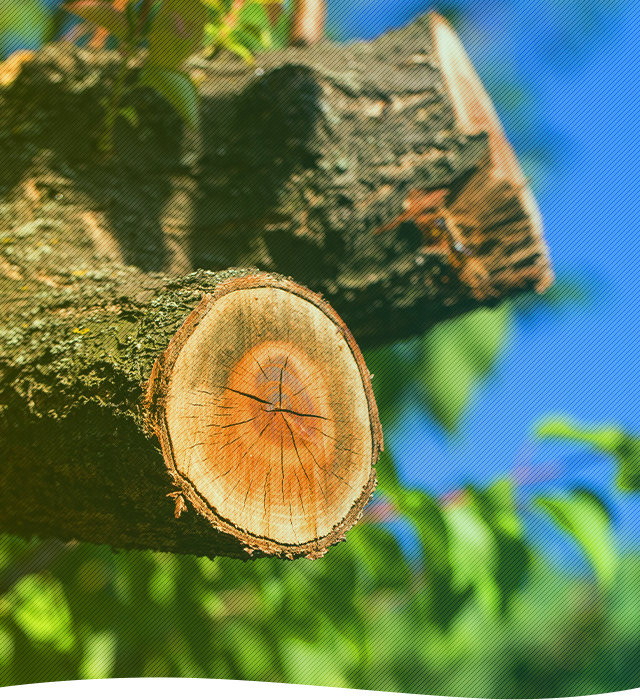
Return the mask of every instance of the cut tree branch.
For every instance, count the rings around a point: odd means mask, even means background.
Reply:
[[[422,333],[440,321],[528,290],[544,291],[553,278],[537,207],[489,99],[455,34],[442,18],[433,14],[373,42],[343,46],[326,43],[260,55],[258,71],[226,55],[210,62],[194,58],[184,66],[200,84],[203,116],[201,132],[187,132],[170,106],[149,89],[133,87],[142,56],[131,60],[123,106],[135,109],[139,126],[117,119],[114,156],[106,163],[95,150],[108,97],[120,61],[113,52],[82,50],[62,42],[39,51],[0,92],[0,412],[0,530],[18,534],[203,555],[317,557],[341,539],[358,518],[375,484],[374,465],[382,440],[368,375],[355,341],[368,348]]]
[[[114,158],[106,164],[95,152],[103,117],[102,101],[113,85],[119,64],[115,53],[81,50],[62,42],[39,51],[9,88],[0,92],[0,195],[5,194],[0,223],[10,240],[16,231],[33,231],[0,249],[6,264],[0,267],[33,279],[34,274],[64,283],[76,269],[97,270],[106,239],[115,242],[114,256],[145,270],[180,276],[193,270],[251,266],[288,275],[325,296],[348,325],[361,347],[375,346],[424,332],[437,322],[531,289],[543,291],[552,277],[537,208],[485,92],[453,31],[433,14],[375,41],[344,46],[324,41],[308,48],[269,52],[258,56],[259,71],[228,55],[209,61],[194,58],[184,66],[201,85],[203,127],[199,133],[186,132],[168,104],[147,88],[130,88],[121,106],[137,111],[137,129],[122,117],[116,121]],[[421,196],[444,190],[442,210],[424,212],[434,223],[426,233],[415,220],[398,220]],[[59,242],[35,259],[30,248],[46,239]],[[139,63],[132,60],[127,85],[132,86]]]
[[[3,460],[0,476],[0,530],[21,535],[74,539],[119,547],[248,558],[263,555],[316,558],[341,539],[359,517],[375,486],[374,465],[383,442],[369,376],[354,339],[334,311],[315,294],[287,279],[253,270],[195,274],[171,281],[114,268],[114,276],[65,289],[47,299],[21,296],[18,282],[5,290],[0,328],[0,438]]]

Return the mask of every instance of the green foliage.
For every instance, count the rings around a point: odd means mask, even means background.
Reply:
[[[232,51],[248,62],[254,63],[253,54],[258,51],[285,47],[288,42],[288,14],[282,11],[274,24],[269,13],[265,6],[275,8],[282,4],[284,0],[203,0],[210,11],[209,21],[205,28],[205,55],[212,56],[223,48]]]
[[[503,304],[493,309],[483,308],[460,317],[438,324],[421,338],[370,351],[365,354],[367,365],[373,376],[373,389],[379,403],[382,423],[386,426],[393,425],[400,416],[397,409],[399,400],[405,392],[413,386],[417,387],[422,405],[434,421],[448,433],[455,435],[479,385],[490,376],[507,344],[513,323],[513,310],[510,304]]]
[[[169,102],[188,126],[196,129],[199,119],[199,100],[197,90],[190,77],[179,70],[181,63],[201,46],[208,11],[200,0],[129,0],[124,10],[118,10],[109,2],[101,0],[77,0],[64,6],[66,10],[86,20],[102,27],[119,41],[122,58],[121,66],[111,98],[107,104],[103,134],[99,143],[100,149],[109,153],[113,148],[113,129],[117,115],[123,116],[135,128],[139,118],[133,107],[119,108],[125,93],[125,81],[128,57],[144,42],[148,45],[148,55],[138,83],[152,88]]]
[[[563,498],[553,498],[543,497],[536,499],[536,504],[545,509],[554,519],[558,525],[573,535],[585,551],[602,585],[610,586],[614,581],[618,565],[618,557],[610,514],[604,505],[596,495],[583,489],[576,489],[570,496]]]
[[[137,84],[149,86],[161,95],[171,104],[182,119],[189,127],[195,129],[199,123],[199,97],[197,88],[190,76],[186,73],[175,70],[171,70],[151,65],[146,65],[141,74]]]
[[[508,340],[512,318],[511,309],[506,304],[493,309],[482,309],[440,324],[423,338],[423,358],[420,371],[420,378],[427,407],[438,423],[449,432],[456,432],[466,409],[479,382],[488,376],[494,368],[500,353]]]
[[[287,21],[282,16],[273,28],[262,0],[129,0],[124,10],[119,10],[106,0],[76,0],[65,5],[65,9],[87,21],[102,27],[118,40],[123,62],[112,95],[108,102],[103,134],[98,145],[102,151],[109,152],[113,150],[113,129],[117,115],[124,117],[133,128],[137,128],[138,116],[133,107],[120,108],[125,92],[125,80],[128,58],[142,45],[148,45],[148,54],[137,85],[150,87],[170,103],[184,122],[193,130],[199,125],[199,97],[197,89],[190,76],[180,70],[181,63],[204,45],[209,56],[223,48],[233,51],[249,62],[253,62],[253,53],[260,50],[285,45]],[[273,7],[281,4],[276,0],[272,0],[268,4]]]
[[[578,491],[565,498],[545,498],[538,501],[583,548],[598,574],[596,582],[578,581],[554,572],[525,540],[512,481],[504,478],[483,489],[466,487],[442,502],[399,484],[385,496],[393,501],[396,516],[413,528],[421,548],[410,558],[384,524],[372,513],[320,561],[260,560],[250,563],[145,552],[114,553],[106,548],[80,544],[47,572],[25,576],[0,601],[0,680],[1,684],[81,678],[149,676],[217,677],[475,697],[546,697],[619,690],[640,684],[637,655],[640,650],[640,608],[638,604],[638,557],[617,557],[606,510],[589,493]],[[0,541],[2,575],[36,546],[5,535]]]
[[[69,651],[75,646],[75,636],[73,632],[71,615],[63,588],[59,581],[47,574],[42,575],[32,574],[23,578],[16,584],[6,600],[12,616],[16,624],[29,639],[36,644],[49,644],[62,653]]]
[[[627,491],[640,491],[640,439],[619,427],[609,425],[596,428],[587,428],[570,418],[562,417],[551,417],[541,422],[536,429],[536,435],[541,438],[555,438],[579,441],[597,451],[613,458],[618,466],[617,484],[620,488]]]

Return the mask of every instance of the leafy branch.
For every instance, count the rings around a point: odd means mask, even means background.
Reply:
[[[285,47],[288,43],[290,18],[283,8],[283,0],[203,0],[210,12],[210,20],[205,27],[205,57],[210,58],[224,49],[232,51],[250,63],[254,62],[253,54],[258,51]]]
[[[180,70],[181,65],[187,57],[205,45],[208,56],[223,48],[230,50],[252,63],[254,51],[286,44],[287,18],[282,12],[279,19],[274,11],[278,9],[283,0],[184,0],[117,0],[113,3],[105,0],[76,0],[65,5],[64,9],[99,27],[102,39],[108,34],[116,38],[121,59],[112,93],[107,102],[103,128],[98,147],[104,153],[112,153],[115,121],[120,114],[134,126],[138,125],[134,108],[121,108],[126,89],[126,78],[129,59],[143,46],[147,46],[148,54],[137,84],[151,87],[171,104],[185,123],[192,128],[197,128],[199,123],[199,99],[197,87],[188,73]],[[272,31],[272,18],[278,19]]]

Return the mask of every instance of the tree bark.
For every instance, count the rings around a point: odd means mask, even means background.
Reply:
[[[113,81],[118,59],[114,52],[82,50],[62,42],[42,49],[9,88],[0,93],[0,194],[4,194],[0,228],[6,231],[2,266],[6,276],[45,277],[64,285],[77,269],[96,270],[99,258],[178,276],[199,268],[212,270],[251,266],[288,275],[326,297],[365,348],[422,333],[437,322],[528,289],[543,290],[550,280],[549,262],[533,201],[487,97],[456,42],[433,14],[372,42],[344,46],[326,42],[259,55],[256,68],[226,54],[213,62],[192,58],[186,67],[200,85],[203,121],[200,133],[186,132],[171,107],[148,88],[133,88],[122,105],[135,108],[138,126],[120,117],[115,134],[116,154],[108,163],[95,156],[105,98]],[[441,191],[446,212],[433,212],[429,227],[401,218],[418,193]],[[140,59],[131,63],[130,84],[135,78]],[[46,247],[34,252],[29,246],[46,238]]]
[[[0,442],[0,528],[5,532],[211,556],[321,556],[358,518],[375,484],[374,465],[382,440],[366,368],[342,317],[360,345],[370,347],[421,333],[439,321],[532,288],[542,292],[552,278],[537,209],[493,108],[454,33],[434,14],[374,42],[340,46],[329,43],[261,55],[256,69],[226,56],[211,62],[193,58],[186,67],[201,85],[203,125],[199,133],[186,132],[170,106],[148,89],[132,88],[125,101],[139,122],[118,119],[115,156],[105,161],[96,151],[104,107],[118,65],[115,53],[79,49],[63,43],[42,49],[0,93]],[[188,373],[227,331],[224,323],[206,339],[197,335],[221,309],[220,288],[258,275],[256,267],[267,271],[270,286],[297,298],[289,317],[303,320],[299,330],[290,322],[280,336],[256,338],[237,321],[232,365],[243,381],[224,378],[203,386]],[[239,420],[221,416],[196,458],[188,457],[211,412],[234,412]],[[201,406],[185,414],[173,388],[211,392]],[[254,372],[266,357],[265,379],[280,371],[276,402]],[[250,442],[238,453],[230,446],[248,439],[239,427],[256,424],[259,453]],[[252,474],[263,475],[263,516],[256,515],[260,499]],[[291,275],[327,300],[328,304],[278,274]],[[311,336],[320,318],[337,330]],[[337,355],[354,359],[347,373]],[[232,431],[233,439],[223,443],[219,433]],[[129,78],[132,85],[138,69],[133,61]],[[268,303],[256,316],[267,318]]]
[[[171,281],[117,268],[107,280],[92,280],[34,303],[15,292],[4,297],[0,330],[1,411],[0,530],[21,535],[74,539],[126,548],[146,548],[202,555],[319,557],[357,521],[375,486],[374,464],[383,443],[368,372],[353,338],[333,310],[314,293],[280,276],[249,270],[194,274]],[[140,288],[154,295],[141,302]]]

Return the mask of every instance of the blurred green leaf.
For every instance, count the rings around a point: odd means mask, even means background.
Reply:
[[[22,578],[8,595],[7,599],[11,607],[14,620],[28,638],[34,641],[53,645],[58,651],[66,652],[72,649],[75,643],[71,614],[62,584],[51,575],[46,574],[31,574]]]
[[[117,642],[116,636],[112,630],[104,630],[103,631],[90,634],[85,641],[83,647],[83,655],[79,671],[79,677],[83,679],[103,679],[112,677],[116,660]]]
[[[448,530],[449,554],[453,575],[452,583],[455,591],[462,592],[468,588],[473,588],[482,609],[490,615],[497,614],[501,605],[500,593],[495,577],[498,561],[498,551],[496,539],[490,528],[480,516],[470,499],[461,494],[461,501],[443,509],[443,516]]]
[[[291,20],[290,13],[284,12],[278,19],[271,32],[272,42],[273,49],[281,49],[286,47],[289,43]]]
[[[504,478],[496,481],[487,488],[484,493],[492,509],[490,524],[495,527],[503,529],[506,533],[515,538],[523,537],[524,531],[524,526],[522,520],[517,513],[516,492],[515,484],[512,479]]]
[[[500,611],[505,612],[512,596],[520,587],[532,564],[532,557],[524,540],[524,525],[517,511],[515,484],[511,479],[500,479],[487,488],[482,490],[472,487],[467,487],[464,492],[477,513],[486,523],[491,530],[495,539],[495,557],[492,575],[500,593]]]
[[[439,324],[423,337],[423,359],[419,374],[425,404],[434,419],[448,432],[455,433],[480,381],[492,372],[502,351],[507,343],[512,323],[512,312],[508,305],[504,304],[494,309],[482,309]]]
[[[275,663],[271,646],[260,631],[253,626],[244,621],[234,620],[226,626],[223,632],[223,639],[225,646],[233,651],[233,656],[242,677],[248,680],[263,681],[268,679]]]
[[[588,428],[569,417],[560,416],[546,418],[538,424],[535,430],[535,436],[542,438],[554,438],[574,440],[587,444],[597,451],[612,457],[616,460],[618,467],[617,483],[621,489],[629,491],[640,491],[640,439],[618,427],[613,425],[607,425],[597,428]]]
[[[243,26],[234,30],[224,39],[224,47],[236,53],[247,62],[251,64],[255,62],[253,54],[265,47],[260,38],[259,33],[253,31],[249,28]]]
[[[52,13],[48,11],[46,4],[40,0],[0,0],[0,60],[6,58],[8,53],[14,51],[17,43],[35,48],[43,43],[49,34],[54,23]]]
[[[223,0],[202,0],[203,4],[208,7],[215,11],[222,12],[227,11],[226,5],[227,7],[228,3],[223,2]]]
[[[372,584],[372,590],[383,588],[406,589],[410,584],[411,572],[398,541],[391,533],[379,526],[363,523],[351,531],[348,536],[349,546],[354,550],[366,576]]]
[[[348,681],[344,674],[344,645],[335,644],[312,644],[296,639],[282,641],[281,647],[282,659],[289,682],[304,685],[317,685],[342,688],[349,687]]]
[[[556,280],[542,295],[532,292],[519,295],[509,302],[516,314],[524,320],[535,319],[536,315],[542,314],[552,318],[573,309],[590,310],[607,292],[608,283],[594,273],[569,270],[558,274]]]
[[[385,492],[394,497],[398,494],[401,487],[396,467],[389,451],[385,451],[381,455],[379,460],[375,467],[378,481],[378,487],[381,492]]]
[[[154,602],[163,607],[168,607],[174,602],[176,594],[177,577],[179,561],[176,558],[164,553],[154,553],[154,558],[156,566],[155,570],[149,582],[149,596]]]
[[[196,87],[190,76],[185,73],[147,65],[143,70],[137,84],[151,87],[169,102],[186,124],[193,129],[198,128],[200,118],[199,111],[199,95]]]
[[[8,628],[4,624],[0,624],[0,667],[5,667],[10,664],[14,656],[15,648],[15,644],[13,636]]]
[[[608,511],[602,502],[595,494],[583,489],[576,489],[570,496],[563,498],[540,497],[534,502],[549,513],[560,527],[574,536],[587,555],[602,585],[610,586],[614,580],[618,568],[619,558],[614,536],[611,518]]]
[[[331,548],[321,561],[320,569],[314,583],[315,594],[313,603],[317,608],[343,636],[357,646],[362,641],[363,627],[363,620],[360,612],[357,607],[355,599],[358,575],[354,549],[348,546],[344,547],[337,546]],[[343,591],[342,595],[336,597],[335,590]]]
[[[251,25],[261,29],[271,30],[271,25],[268,14],[263,6],[256,0],[251,0],[251,2],[245,3],[240,13],[239,18],[241,24]]]
[[[125,118],[133,128],[137,128],[139,125],[139,119],[137,111],[134,107],[130,106],[129,107],[121,108],[118,113]]]
[[[96,24],[104,28],[121,41],[127,41],[129,34],[129,28],[125,13],[114,8],[111,2],[96,0],[78,0],[78,1],[65,4],[64,9],[88,21]]]
[[[395,499],[396,505],[403,514],[407,516],[414,525],[419,535],[423,553],[423,560],[429,569],[445,575],[449,570],[450,565],[448,551],[449,544],[446,523],[441,509],[435,499],[422,491],[414,490],[403,490]]]
[[[419,338],[367,351],[364,355],[367,368],[372,375],[372,386],[380,414],[380,419],[384,427],[394,424],[400,417],[399,400],[403,393],[412,383],[420,366],[421,354],[421,342]]]

